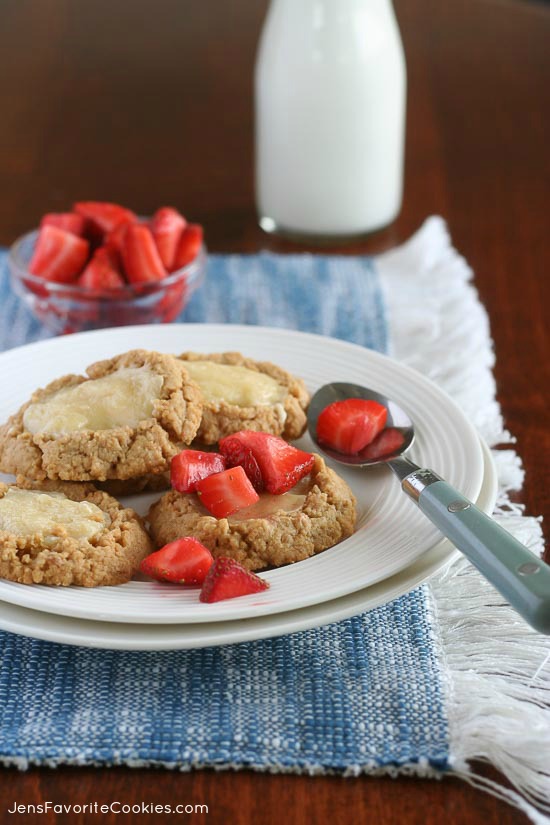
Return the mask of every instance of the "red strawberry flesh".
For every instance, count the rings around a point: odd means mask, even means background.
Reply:
[[[184,537],[168,544],[145,558],[140,565],[140,571],[157,580],[190,585],[202,585],[213,562],[213,557],[209,549],[194,537]]]
[[[99,247],[94,253],[81,276],[78,278],[78,284],[91,290],[106,291],[119,289],[125,286],[125,282],[117,266],[116,258],[112,252],[106,247]]]
[[[174,269],[180,269],[192,262],[197,256],[201,247],[203,239],[203,229],[201,225],[197,224],[188,224],[181,234],[174,261]]]
[[[215,473],[223,472],[226,468],[225,458],[221,454],[189,450],[184,450],[172,458],[171,465],[171,484],[174,489],[183,493],[195,492],[197,482]]]
[[[78,214],[89,220],[96,230],[101,233],[106,234],[114,230],[120,223],[137,221],[137,217],[133,211],[114,203],[104,202],[87,201],[85,202],[78,202],[73,205],[73,210]]]
[[[82,238],[51,225],[46,225],[40,229],[33,255],[29,264],[29,271],[50,281],[61,283],[69,283],[75,281],[87,261],[89,253],[89,243]]]
[[[241,437],[242,433],[236,433],[238,434],[226,436],[220,443],[220,448],[228,467],[241,466],[245,471],[254,488],[259,492],[263,491],[265,488],[264,482],[258,462],[251,449]]]
[[[350,398],[334,402],[326,407],[320,414],[317,421],[317,435],[319,442],[343,454],[356,454],[366,447],[378,434],[385,426],[387,418],[387,408],[374,401],[355,398]]]
[[[221,439],[219,447],[221,454],[225,456],[228,463],[241,463],[247,473],[252,469],[250,480],[259,489],[264,489],[273,494],[281,494],[291,489],[298,481],[309,473],[313,467],[315,459],[314,455],[294,447],[283,439],[263,432],[242,431]],[[261,487],[258,481],[256,469],[257,467],[261,477]]]
[[[399,429],[393,428],[385,428],[361,453],[361,457],[371,461],[393,455],[400,451],[405,439],[403,434]]]
[[[127,228],[131,225],[131,222],[126,221],[119,224],[105,236],[105,244],[108,249],[120,256],[122,255],[123,243]]]
[[[131,283],[143,283],[160,280],[166,276],[166,271],[162,263],[151,232],[147,226],[140,224],[127,226],[122,245],[122,258],[126,276]]]
[[[40,228],[47,226],[53,226],[80,237],[86,237],[87,219],[82,216],[75,213],[47,213],[42,218],[40,224]]]
[[[206,577],[199,597],[202,602],[210,603],[260,592],[269,588],[269,583],[265,580],[247,570],[231,558],[219,557],[213,563]]]
[[[163,207],[156,211],[151,220],[150,225],[151,231],[154,239],[161,259],[164,266],[168,272],[172,272],[175,268],[176,255],[182,234],[187,224],[185,218],[176,210],[170,207]]]
[[[201,502],[216,518],[222,519],[256,502],[260,497],[253,487],[242,467],[236,467],[209,476],[195,483],[195,488]]]

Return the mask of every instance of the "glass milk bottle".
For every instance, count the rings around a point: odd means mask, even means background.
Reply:
[[[391,0],[272,0],[259,45],[255,78],[256,130],[256,194],[261,226],[267,231],[330,240],[367,233],[388,225],[399,213],[402,197],[406,78],[404,54]]]

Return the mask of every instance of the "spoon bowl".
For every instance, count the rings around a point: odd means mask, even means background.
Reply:
[[[345,382],[336,382],[322,386],[312,397],[308,410],[308,429],[311,437],[320,450],[334,461],[342,464],[363,467],[373,466],[387,463],[406,452],[414,442],[415,434],[413,422],[405,411],[394,401],[373,390],[356,384]],[[320,414],[326,407],[335,402],[351,398],[374,401],[385,407],[388,411],[387,426],[398,430],[404,439],[400,448],[390,453],[371,458],[367,455],[368,447],[355,454],[343,454],[319,442],[317,434],[317,422]]]

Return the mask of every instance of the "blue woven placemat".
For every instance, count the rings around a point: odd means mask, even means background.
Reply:
[[[394,766],[430,766],[441,771],[447,768],[449,747],[443,683],[431,632],[426,589],[421,588],[371,612],[336,624],[276,639],[201,650],[149,653],[93,650],[49,643],[0,632],[0,760],[17,764],[160,764],[185,768],[209,765],[251,766],[262,769],[359,771]],[[257,324],[295,328],[341,337],[384,352],[388,337],[381,289],[372,260],[300,255],[280,256],[265,253],[255,256],[211,255],[206,283],[193,297],[181,320]],[[48,336],[10,291],[4,264],[0,259],[0,350]]]

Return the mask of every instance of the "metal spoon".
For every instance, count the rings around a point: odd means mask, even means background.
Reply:
[[[311,400],[308,412],[308,429],[313,440],[320,450],[336,462],[361,467],[387,464],[400,481],[403,490],[430,520],[480,571],[526,621],[539,632],[550,634],[550,566],[538,559],[523,545],[433,471],[419,467],[403,455],[414,442],[414,424],[405,411],[393,401],[365,387],[349,383],[331,383],[318,390]],[[364,452],[352,455],[339,453],[319,443],[317,436],[317,421],[321,411],[333,402],[350,398],[358,398],[376,401],[388,409],[387,426],[399,429],[404,439],[402,445],[392,453],[368,459]]]

